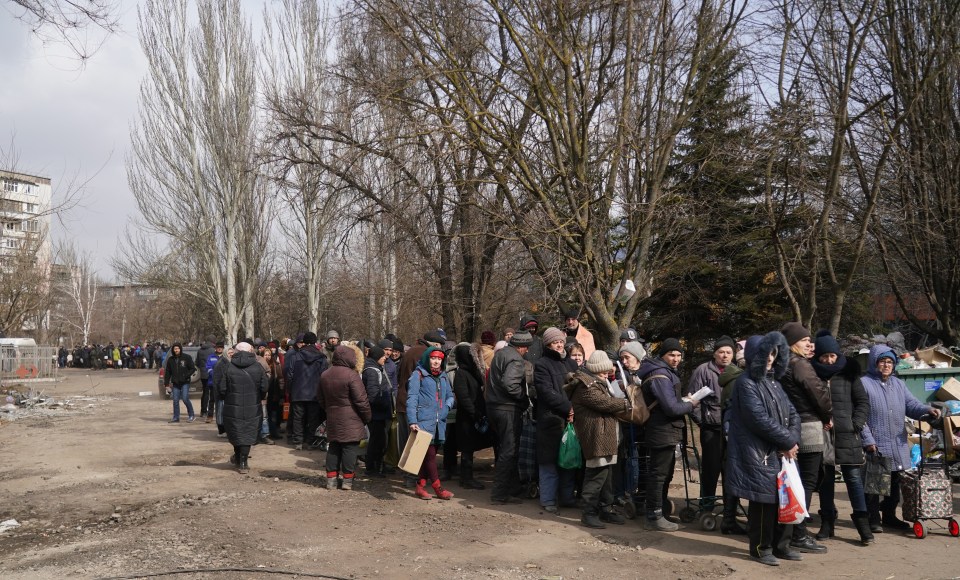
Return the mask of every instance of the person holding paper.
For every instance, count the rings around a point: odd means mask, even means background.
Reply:
[[[436,456],[438,448],[444,445],[446,430],[446,417],[455,405],[455,398],[448,377],[442,369],[445,355],[441,349],[431,345],[423,354],[418,365],[409,378],[407,391],[406,414],[411,432],[425,431],[434,435],[422,464],[415,490],[415,497],[426,500],[432,499],[425,489],[426,483],[430,482],[438,499],[449,500],[454,495],[442,487],[436,463]]]
[[[795,461],[799,447],[801,425],[800,418],[778,381],[786,372],[790,351],[785,339],[778,331],[762,336],[751,336],[744,349],[748,368],[737,380],[724,416],[728,437],[726,484],[729,493],[748,500],[748,540],[750,556],[765,565],[778,566],[779,559],[801,560],[803,556],[789,547],[793,525],[778,524],[779,503],[777,478],[781,467],[781,457]]]
[[[726,445],[724,434],[721,425],[721,389],[719,377],[732,362],[735,350],[735,342],[729,336],[722,336],[714,342],[712,359],[700,365],[695,369],[687,386],[687,395],[692,395],[704,388],[709,389],[709,394],[702,399],[697,411],[691,414],[691,418],[699,425],[701,446],[700,493],[700,509],[709,510],[714,509],[718,478],[724,471],[723,461]],[[736,521],[736,511],[739,501],[735,496],[731,496],[724,491],[721,533],[743,535],[747,531]]]
[[[668,487],[674,473],[675,459],[674,450],[681,440],[684,425],[683,416],[690,413],[700,405],[699,401],[686,401],[681,398],[681,383],[677,369],[683,357],[680,342],[674,338],[668,338],[662,342],[657,352],[658,357],[645,359],[637,372],[647,406],[657,403],[651,410],[650,417],[644,428],[644,442],[649,454],[649,470],[646,483],[646,518],[643,529],[671,532],[678,530],[678,525],[665,517],[663,513]]]

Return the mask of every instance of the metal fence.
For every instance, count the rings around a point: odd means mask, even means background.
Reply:
[[[55,380],[58,375],[58,367],[56,361],[57,347],[31,346],[0,346],[0,380],[5,384]]]

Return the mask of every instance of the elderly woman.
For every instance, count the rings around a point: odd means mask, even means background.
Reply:
[[[248,459],[250,447],[257,443],[262,417],[261,401],[267,392],[268,386],[267,378],[262,366],[258,363],[254,348],[250,343],[241,342],[236,345],[233,354],[222,370],[222,380],[217,383],[218,398],[223,404],[222,411],[223,423],[226,434],[235,451],[230,460],[242,475],[248,472]]]
[[[326,477],[327,489],[337,489],[338,475],[342,480],[339,487],[344,490],[351,490],[361,441],[365,435],[364,425],[371,421],[372,414],[365,387],[356,368],[358,349],[342,344],[335,347],[331,367],[321,374],[316,397],[326,416],[326,434],[329,444],[326,459]]]
[[[574,490],[576,470],[561,469],[557,464],[562,435],[567,423],[572,423],[574,418],[573,407],[563,389],[567,375],[578,368],[567,356],[564,348],[565,334],[556,327],[548,327],[543,334],[544,351],[534,365],[533,380],[537,395],[536,416],[537,442],[537,461],[539,465],[540,502],[545,512],[558,514],[558,506],[571,507],[575,505]]]
[[[455,404],[455,398],[447,374],[443,371],[444,353],[440,348],[431,345],[423,354],[418,365],[411,375],[408,382],[408,397],[406,403],[407,419],[411,431],[425,431],[434,435],[422,464],[415,490],[415,497],[426,500],[432,499],[424,487],[429,481],[438,499],[449,500],[454,495],[442,487],[436,463],[437,450],[444,444],[446,432],[446,417]]]
[[[613,510],[614,497],[612,483],[613,469],[617,462],[619,427],[616,416],[618,412],[630,410],[628,399],[614,397],[614,390],[607,378],[614,366],[604,351],[596,350],[576,376],[576,380],[567,383],[564,388],[572,404],[574,415],[574,425],[581,447],[586,466],[581,497],[583,508],[581,523],[586,527],[603,529],[606,523],[623,524],[625,519]]]
[[[800,560],[803,556],[789,548],[793,525],[778,524],[778,476],[781,466],[780,456],[795,460],[798,452],[801,433],[800,418],[778,381],[786,371],[790,355],[790,350],[783,335],[776,331],[763,336],[753,336],[747,342],[745,350],[747,369],[736,381],[723,422],[728,432],[727,485],[730,494],[749,500],[748,517],[749,522],[748,537],[750,555],[761,563],[772,566],[779,565],[779,559]]]
[[[905,415],[916,420],[928,414],[939,418],[939,411],[920,402],[908,390],[904,382],[893,374],[897,358],[894,352],[887,345],[875,345],[869,352],[867,374],[859,379],[869,398],[870,404],[869,416],[861,434],[865,450],[869,453],[879,453],[892,460],[891,493],[881,501],[880,495],[866,494],[866,504],[871,532],[878,533],[883,531],[882,526],[900,530],[910,529],[910,525],[896,517],[896,509],[900,499],[899,481],[902,471],[910,468],[911,464],[903,419]]]

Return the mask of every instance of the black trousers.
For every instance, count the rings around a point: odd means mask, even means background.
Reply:
[[[509,408],[488,408],[488,420],[497,437],[499,451],[497,456],[491,498],[495,500],[503,500],[516,493],[521,489],[518,468],[518,456],[522,423],[520,409],[516,407]]]
[[[613,487],[614,465],[593,468],[586,467],[583,481],[582,496],[583,514],[594,515],[610,509],[614,501]]]
[[[317,428],[320,424],[320,406],[318,401],[300,401],[298,402],[291,402],[291,407],[289,420],[290,424],[288,429],[289,437],[289,441],[293,444],[301,444],[312,439]]]
[[[881,518],[881,512],[889,518],[896,516],[896,509],[901,500],[900,487],[901,471],[891,471],[891,492],[889,496],[883,496],[872,494],[865,494],[867,510],[872,520],[879,521]]]
[[[789,543],[792,533],[793,525],[778,524],[778,504],[749,501],[748,520],[749,524],[748,535],[749,549],[751,556],[758,558],[773,553],[785,553],[789,551]]]
[[[383,459],[386,448],[388,433],[388,420],[379,419],[373,420],[367,425],[370,434],[366,451],[366,470],[371,473],[380,473],[383,467]]]
[[[352,474],[356,471],[357,458],[360,450],[359,441],[353,442],[342,442],[330,441],[325,462],[326,469],[329,477],[331,473]]]
[[[443,468],[447,475],[451,477],[457,472],[458,442],[456,424],[447,424],[443,449]]]
[[[717,484],[723,469],[723,462],[726,445],[721,426],[708,426],[700,428],[701,455],[700,460],[700,507],[706,509],[713,509],[717,493]]]
[[[208,385],[206,379],[202,379],[203,385],[201,400],[200,416],[212,417],[214,415],[215,399],[213,392],[213,385]]]
[[[798,453],[797,458],[797,466],[804,489],[805,500],[808,512],[812,513],[811,504],[812,495],[816,488],[821,471],[822,457],[822,452],[815,452],[811,453]],[[808,534],[806,524],[802,523],[793,526],[793,539],[800,540]]]
[[[675,446],[649,448],[649,470],[647,475],[645,499],[646,507],[646,515],[648,519],[657,519],[663,515],[663,507],[667,494],[668,485],[672,479],[675,463]]]

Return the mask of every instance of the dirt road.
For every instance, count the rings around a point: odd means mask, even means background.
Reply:
[[[637,520],[596,532],[581,527],[577,510],[562,510],[560,518],[543,513],[533,499],[520,506],[490,506],[487,491],[466,491],[451,483],[456,498],[449,502],[416,500],[398,479],[358,481],[353,492],[324,490],[319,451],[295,451],[284,445],[254,447],[249,475],[238,475],[227,462],[232,449],[224,439],[217,439],[215,424],[167,424],[172,404],[157,399],[155,374],[149,371],[107,371],[88,373],[67,370],[63,382],[43,389],[57,399],[80,394],[91,397],[70,409],[9,421],[0,415],[0,521],[14,518],[22,525],[0,534],[0,578],[97,578],[228,567],[233,571],[177,574],[175,578],[248,578],[293,577],[266,573],[266,569],[299,572],[302,577],[379,578],[756,578],[774,573],[780,578],[945,578],[958,576],[959,540],[937,530],[924,540],[884,533],[873,547],[859,547],[852,524],[844,518],[836,539],[828,541],[829,553],[783,564],[775,571],[748,560],[743,539],[702,531],[693,523],[672,534],[644,532]],[[489,460],[481,463],[480,477],[490,482]],[[841,514],[849,514],[849,505],[841,504]],[[682,487],[671,495],[682,499]]]

